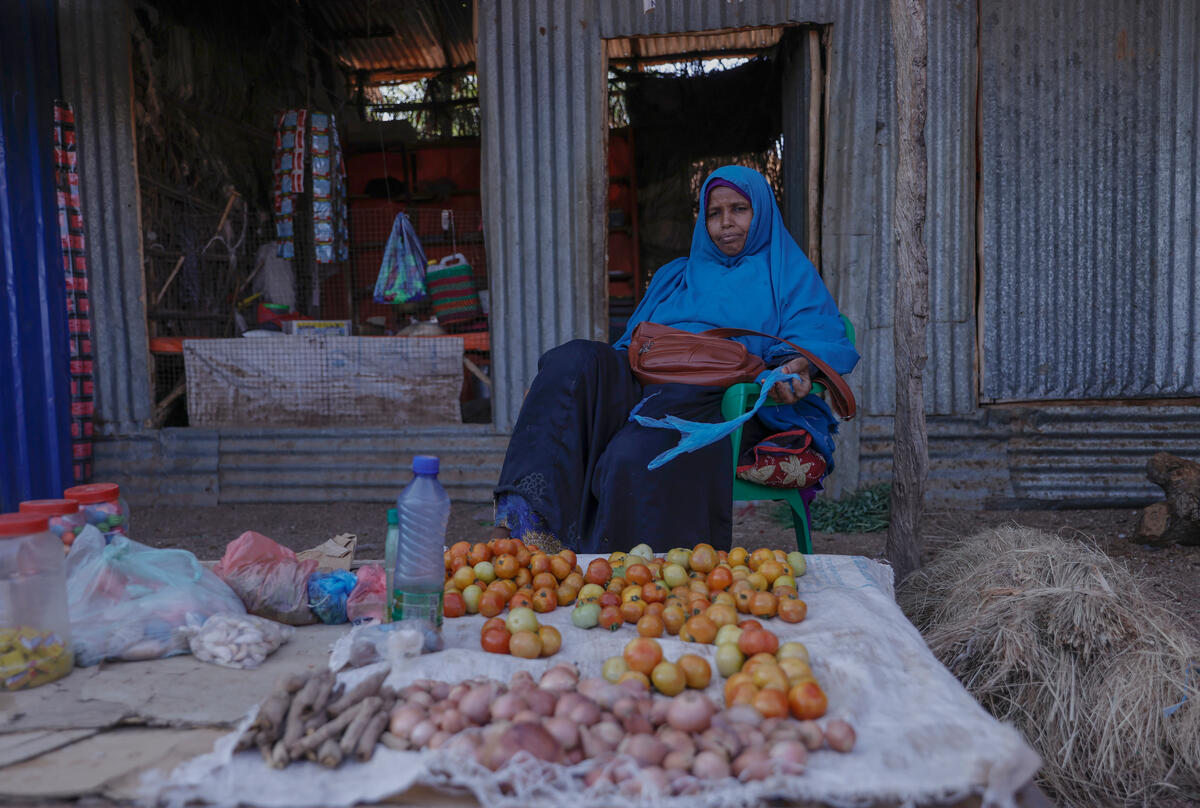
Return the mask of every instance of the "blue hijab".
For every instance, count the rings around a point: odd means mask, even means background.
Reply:
[[[645,295],[633,313],[623,336],[613,346],[618,349],[628,348],[636,324],[647,321],[695,332],[722,327],[742,328],[778,335],[817,355],[841,375],[851,372],[860,356],[846,336],[839,312],[814,266],[787,231],[770,185],[758,171],[732,164],[718,169],[708,176],[700,192],[700,213],[696,222],[689,256],[667,263],[656,272]],[[737,187],[751,202],[753,217],[742,252],[727,257],[709,237],[705,216],[710,185],[718,178]],[[810,396],[795,405],[763,408],[757,415],[767,426],[778,431],[799,428],[807,429],[832,468],[833,441],[830,437],[838,421],[821,398]],[[793,352],[786,344],[760,337],[740,337],[749,350],[769,362]]]

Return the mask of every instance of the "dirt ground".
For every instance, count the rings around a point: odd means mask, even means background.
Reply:
[[[1032,510],[1016,511],[928,510],[923,525],[928,560],[939,548],[987,527],[1015,523],[1086,541],[1094,541],[1102,550],[1126,563],[1200,638],[1200,547],[1171,546],[1160,550],[1128,541],[1137,521],[1137,510]],[[226,544],[245,530],[254,529],[296,550],[311,547],[338,533],[349,532],[358,535],[358,558],[382,559],[386,509],[379,504],[343,503],[331,505],[235,505],[212,507],[140,508],[132,513],[133,536],[155,546],[183,547],[210,561],[219,558]],[[790,521],[778,502],[738,503],[735,509],[734,542],[749,547],[795,547]],[[814,533],[814,550],[819,553],[854,554],[882,560],[886,533]],[[451,540],[485,538],[492,514],[489,505],[455,503],[447,535]]]

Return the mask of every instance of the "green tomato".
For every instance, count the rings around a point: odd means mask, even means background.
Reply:
[[[486,584],[492,582],[496,577],[493,565],[490,561],[482,561],[474,565],[475,577]]]
[[[728,678],[741,670],[745,660],[744,656],[735,643],[724,643],[717,646],[716,655],[716,666],[722,676]]]
[[[519,607],[511,610],[505,621],[507,629],[513,634],[519,631],[530,631],[536,634],[539,628],[539,624],[535,613],[530,607]]]
[[[676,564],[682,566],[686,571],[690,566],[691,551],[685,548],[674,548],[666,554],[666,560],[668,564]]]
[[[589,629],[598,625],[601,608],[597,602],[588,602],[577,605],[572,611],[571,618],[573,625],[582,629]]]
[[[776,653],[776,659],[781,660],[788,658],[793,658],[798,659],[806,663],[810,662],[809,652],[804,644],[796,641],[791,641],[781,644]]]
[[[789,586],[795,588],[796,586],[796,582],[794,577],[790,575],[780,575],[772,584],[772,589],[784,586]]]
[[[472,614],[478,613],[479,605],[483,590],[476,584],[471,584],[463,589],[462,593],[467,613]]]
[[[787,561],[792,570],[795,577],[800,577],[804,575],[806,571],[806,561],[804,555],[798,551],[793,551],[787,555]]]
[[[662,569],[662,578],[667,587],[672,589],[677,586],[686,585],[689,579],[687,568],[677,563],[668,563]]]
[[[719,646],[723,644],[730,643],[736,645],[742,633],[742,629],[733,624],[728,624],[720,627],[714,640],[714,643]]]
[[[630,550],[628,555],[633,555],[640,556],[644,562],[655,557],[654,551],[646,543],[641,543]]]
[[[608,681],[615,684],[619,680],[620,676],[628,670],[628,665],[622,656],[615,656],[607,659],[603,664],[601,673],[603,678]]]

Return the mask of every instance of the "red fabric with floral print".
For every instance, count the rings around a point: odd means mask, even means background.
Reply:
[[[812,438],[804,429],[772,434],[743,454],[737,467],[737,478],[769,487],[802,489],[812,486],[821,480],[826,470],[826,460],[812,445]]]

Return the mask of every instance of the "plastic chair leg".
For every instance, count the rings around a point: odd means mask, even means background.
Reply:
[[[793,498],[789,498],[788,502],[792,510],[792,516],[794,529],[798,550],[805,554],[812,554],[813,550],[808,515],[802,500],[797,496]]]

